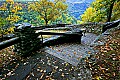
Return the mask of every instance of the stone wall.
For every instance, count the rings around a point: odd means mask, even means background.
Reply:
[[[85,23],[87,24],[82,24],[74,25],[74,27],[82,29],[83,28],[85,28],[87,33],[93,33],[98,34],[98,35],[102,33],[102,28],[104,24],[102,23]]]
[[[15,50],[18,55],[27,56],[31,54],[32,52],[33,51],[37,49],[40,49],[42,45],[42,41],[41,38],[38,38],[39,35],[35,33],[35,31],[29,27],[24,27],[26,28],[18,29],[17,29],[15,33],[17,37],[21,38],[20,39],[20,42],[16,44],[15,45]]]

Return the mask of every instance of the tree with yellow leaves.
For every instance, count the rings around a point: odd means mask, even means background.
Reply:
[[[96,0],[92,2],[91,6],[87,9],[86,10],[82,16],[81,17],[83,22],[108,22],[116,20],[120,18],[120,8],[119,4],[120,6],[120,1],[118,0]]]
[[[13,23],[17,22],[20,18],[18,15],[22,12],[19,12],[23,9],[22,8],[20,3],[14,3],[14,1],[12,0],[8,0],[7,5],[11,5],[8,7],[9,14],[7,18],[5,19],[9,20],[12,24]]]
[[[56,0],[52,1],[46,0],[39,0],[39,1],[32,3],[29,4],[28,10],[32,10],[38,12],[41,18],[44,19],[46,25],[48,25],[49,20],[50,21],[53,21],[58,17],[61,15],[63,14],[61,13],[66,13],[67,9],[67,4],[65,4],[65,0]]]
[[[82,22],[92,22],[92,17],[95,11],[94,8],[90,7],[89,8],[88,7],[82,16],[81,14]]]
[[[14,0],[6,0],[5,4],[4,2],[2,6],[0,6],[0,11],[4,13],[0,15],[2,16],[1,17],[5,16],[3,17],[7,19],[5,20],[7,20],[11,23],[13,23],[17,22],[20,18],[18,15],[22,12],[19,12],[23,9],[22,8],[20,3],[15,3]],[[4,14],[4,15],[3,16],[3,14]]]
[[[23,9],[22,8],[20,3],[16,3],[12,0],[6,0],[5,3],[4,1],[0,7],[0,37],[3,37],[3,35],[8,34],[13,32],[14,31],[13,27],[14,29],[13,24],[19,20],[21,18],[19,16],[21,12],[19,12]]]

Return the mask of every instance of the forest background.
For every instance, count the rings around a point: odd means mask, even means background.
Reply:
[[[1,36],[6,34],[13,33],[14,31],[14,24],[16,23],[20,23],[25,22],[30,23],[34,26],[46,25],[62,23],[69,24],[80,24],[88,22],[98,22],[100,23],[113,21],[119,19],[120,19],[120,1],[118,0],[87,0],[89,1],[81,0],[82,1],[76,0],[77,1],[71,0],[36,0],[28,1],[10,0],[2,0],[0,4],[0,38]]]

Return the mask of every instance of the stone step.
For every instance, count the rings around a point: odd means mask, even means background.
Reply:
[[[66,43],[68,44],[63,44],[54,46],[46,47],[45,50],[46,48],[45,52],[52,55],[65,61],[75,66],[77,66],[81,59],[86,58],[84,57],[89,57],[91,53],[92,54],[96,52],[91,48],[85,45],[73,43]]]

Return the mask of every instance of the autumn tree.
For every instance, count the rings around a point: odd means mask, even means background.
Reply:
[[[5,19],[7,20],[11,23],[13,23],[17,22],[20,18],[19,14],[20,16],[21,14],[21,12],[19,12],[23,9],[22,8],[20,3],[15,3],[14,0],[6,0],[6,3],[5,1],[1,7],[0,5],[0,11],[4,14],[1,14],[1,17],[7,18]]]
[[[113,20],[117,20],[120,19],[120,1],[116,2],[115,1],[113,8],[113,10],[111,11],[113,11],[111,19],[113,22]]]
[[[82,22],[92,22],[92,18],[94,14],[95,11],[94,8],[90,7],[88,8],[87,8],[83,15],[81,15],[82,18]]]
[[[13,25],[16,21],[17,23],[20,18],[19,14],[20,15],[21,14],[20,10],[21,12],[22,8],[20,4],[14,2],[14,0],[6,0],[5,2],[1,3],[2,5],[0,7],[0,36],[4,37],[3,36],[4,34],[8,34],[13,32],[14,31],[13,27],[14,29]]]
[[[19,14],[20,16],[22,14],[21,10],[22,10],[21,4],[19,3],[14,3],[14,1],[12,0],[11,0],[7,2],[6,0],[7,4],[6,2],[7,6],[9,5],[11,6],[7,7],[9,12],[9,14],[7,18],[6,19],[10,21],[12,23],[18,22],[18,21],[20,18]]]
[[[44,19],[46,25],[47,25],[49,21],[53,21],[61,15],[63,14],[61,13],[65,13],[67,10],[67,3],[66,5],[65,0],[56,0],[52,1],[48,0],[39,0],[39,1],[32,3],[30,3],[28,9],[31,10],[38,12],[41,18]]]
[[[96,2],[94,2],[93,1],[92,6],[97,10],[95,11],[100,10],[102,15],[102,13],[104,13],[106,18],[106,22],[110,22],[112,15],[114,12],[113,13],[113,8],[115,5],[116,4],[119,2],[120,2],[120,1],[116,0],[96,0]],[[117,10],[120,11],[120,9]]]
[[[93,9],[89,10],[88,8],[82,16],[82,19],[84,22],[87,16],[87,19],[89,16],[89,19],[85,21],[88,22],[90,21],[93,22],[110,22],[112,20],[116,20],[118,18],[119,20],[120,16],[118,14],[120,13],[120,9],[118,4],[120,4],[120,1],[116,0],[94,0],[96,1],[92,2],[91,6],[89,8],[91,7]],[[90,13],[91,14],[92,12],[92,15],[87,15]]]

